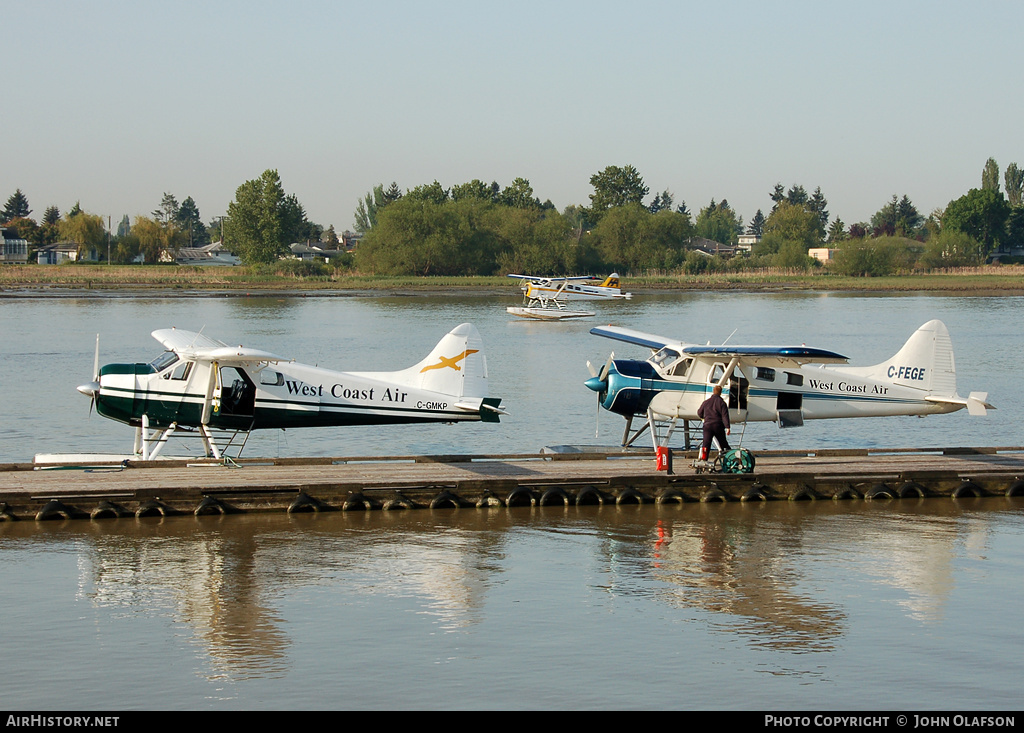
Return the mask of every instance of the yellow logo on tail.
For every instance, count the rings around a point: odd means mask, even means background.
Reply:
[[[460,354],[452,357],[447,357],[441,356],[439,364],[430,365],[423,368],[420,373],[435,369],[439,369],[449,367],[459,372],[462,369],[456,364],[470,355],[479,351],[477,350],[466,350]]]

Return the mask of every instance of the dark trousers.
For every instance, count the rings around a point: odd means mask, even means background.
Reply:
[[[705,422],[703,425],[703,439],[702,446],[710,451],[713,438],[718,441],[719,450],[723,452],[729,450],[730,448],[726,435],[724,423],[710,423]]]

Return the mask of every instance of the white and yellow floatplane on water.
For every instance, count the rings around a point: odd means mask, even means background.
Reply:
[[[598,278],[590,276],[554,277],[542,277],[513,274],[507,276],[526,281],[522,288],[525,298],[554,298],[563,299],[571,296],[574,300],[605,300],[632,299],[632,294],[623,292],[620,286],[619,275],[614,272],[598,284]]]
[[[592,311],[579,311],[568,308],[568,300],[564,293],[567,284],[563,282],[562,286],[550,296],[542,293],[537,293],[532,296],[524,290],[524,306],[507,306],[507,312],[518,317],[536,320],[560,320],[591,317],[596,314]]]

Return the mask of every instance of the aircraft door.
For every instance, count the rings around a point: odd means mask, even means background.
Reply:
[[[729,380],[729,393],[727,398],[727,402],[730,410],[730,419],[740,422],[744,422],[747,418],[748,402],[749,382],[738,367],[733,372]]]
[[[213,395],[214,411],[210,422],[212,426],[236,429],[249,429],[254,421],[256,386],[246,372],[239,367],[227,366],[219,369]]]

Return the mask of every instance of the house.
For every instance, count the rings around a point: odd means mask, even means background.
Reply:
[[[835,252],[835,248],[810,248],[808,251],[808,255],[822,262],[828,262],[834,259]]]
[[[28,258],[28,240],[22,239],[14,228],[0,228],[0,263],[19,264],[27,264]]]
[[[742,234],[738,236],[737,245],[738,250],[750,253],[753,249],[761,240],[761,236],[754,234]]]
[[[700,253],[712,256],[717,255],[726,258],[734,256],[738,247],[725,244],[709,239],[697,236],[689,238],[689,247]]]
[[[223,247],[222,242],[218,241],[201,247],[179,248],[172,257],[166,253],[161,255],[161,261],[173,262],[180,265],[203,266],[234,266],[240,264],[240,259]]]
[[[38,264],[58,265],[73,262],[99,262],[98,252],[94,248],[80,253],[80,245],[73,242],[61,242],[56,244],[48,245],[40,248],[36,254]]]
[[[333,258],[345,254],[346,250],[342,249],[326,249],[322,243],[294,243],[290,245],[291,257],[303,261],[317,261],[328,262]]]

